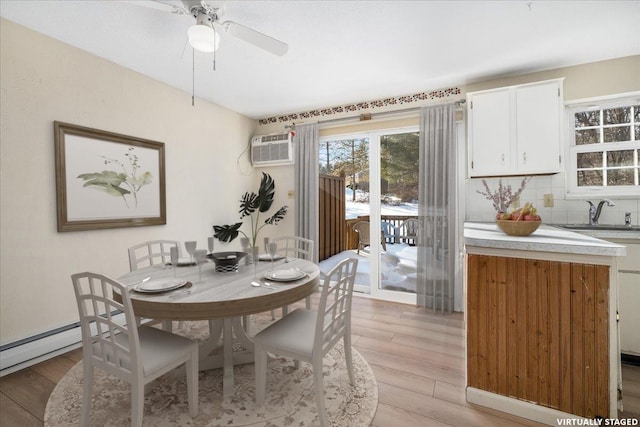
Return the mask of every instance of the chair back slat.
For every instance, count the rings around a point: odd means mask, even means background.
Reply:
[[[79,273],[71,276],[78,306],[83,343],[83,352],[89,352],[83,356],[91,358],[93,364],[110,372],[128,375],[135,374],[138,365],[139,343],[137,325],[131,305],[128,288],[118,282],[103,275],[92,273]]]
[[[314,242],[309,239],[297,236],[288,236],[286,237],[280,237],[271,239],[271,241],[276,242],[278,246],[278,254],[287,257],[291,257],[298,258],[314,262]]]
[[[180,254],[180,245],[178,241],[164,240],[156,240],[154,241],[147,241],[131,247],[128,249],[130,268],[131,271],[150,266],[168,263],[171,259],[170,254],[170,247],[177,247]]]
[[[338,339],[342,338],[346,328],[350,326],[352,296],[358,260],[354,258],[347,258],[339,263],[326,275],[323,286],[318,309],[318,316],[316,325],[314,349],[322,349],[323,354],[331,348]]]
[[[421,242],[420,233],[421,235],[419,221],[416,219],[406,219],[398,228],[398,233],[397,237],[400,242],[405,242],[409,244],[424,244],[424,242]]]

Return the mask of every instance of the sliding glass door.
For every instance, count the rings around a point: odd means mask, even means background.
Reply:
[[[378,283],[378,293],[395,300],[412,299],[416,292],[417,261],[418,199],[419,169],[419,131],[399,130],[394,133],[386,133],[378,134],[379,159],[378,180],[380,184],[380,236],[379,261],[380,277]]]
[[[418,131],[416,127],[333,136],[321,139],[319,150],[320,173],[344,177],[346,211],[344,220],[347,226],[347,250],[322,262],[320,267],[323,271],[347,256],[359,257],[358,273],[356,280],[356,291],[370,294],[378,298],[403,302],[416,303],[416,232],[418,181]]]

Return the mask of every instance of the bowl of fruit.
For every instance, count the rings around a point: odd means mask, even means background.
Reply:
[[[496,216],[496,222],[498,226],[505,234],[513,236],[527,236],[535,232],[541,223],[541,218],[536,212],[536,208],[528,201],[521,209],[517,209],[510,213],[498,213]]]

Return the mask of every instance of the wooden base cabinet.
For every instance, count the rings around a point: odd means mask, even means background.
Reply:
[[[609,266],[474,254],[467,254],[467,386],[588,418],[597,416],[608,417],[610,413],[610,359]]]

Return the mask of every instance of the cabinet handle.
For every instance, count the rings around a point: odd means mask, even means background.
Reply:
[[[523,152],[523,164],[526,164],[526,158],[527,160],[526,152]]]
[[[501,157],[501,161],[504,166],[505,157],[504,153],[502,153]]]

